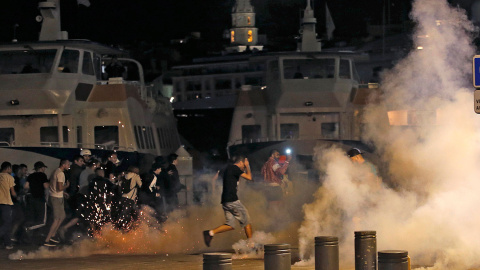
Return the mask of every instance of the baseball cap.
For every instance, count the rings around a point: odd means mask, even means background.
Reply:
[[[34,166],[35,169],[43,168],[43,167],[47,168],[47,166],[41,161],[39,161],[35,163]]]
[[[347,154],[349,157],[353,157],[357,155],[362,154],[362,152],[357,148],[354,148],[350,149],[347,153]]]
[[[84,156],[85,155],[91,155],[91,151],[88,149],[83,149],[82,151],[81,149],[80,155]]]

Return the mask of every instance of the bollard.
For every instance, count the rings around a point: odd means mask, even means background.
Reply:
[[[338,237],[332,236],[320,236],[315,238],[315,270],[339,270],[339,254]]]
[[[291,261],[290,244],[270,244],[268,245],[264,245],[264,270],[291,270]]]
[[[355,270],[376,270],[376,257],[377,253],[376,248],[376,231],[355,231]]]
[[[386,250],[382,251],[378,251],[378,270],[409,270],[409,265],[408,252],[403,250]]]
[[[204,254],[203,255],[203,270],[231,270],[232,268],[232,254],[228,253],[206,253]]]

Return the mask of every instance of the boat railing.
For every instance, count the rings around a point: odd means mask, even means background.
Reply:
[[[114,144],[90,144],[78,143],[76,148],[84,148],[91,149],[106,150],[121,151],[132,152],[136,150],[132,147],[127,147],[121,146]],[[54,147],[60,148],[60,144],[59,142],[47,142],[33,143],[22,145],[15,145],[9,142],[5,141],[0,141],[0,147],[11,147],[15,146],[20,147],[49,147],[56,148]],[[68,143],[64,143],[62,147],[61,148],[69,148]]]
[[[331,135],[324,135],[320,137],[314,137],[307,135],[307,136],[285,137],[278,139],[270,137],[249,138],[239,139],[232,141],[228,142],[228,146],[231,146],[241,144],[247,144],[258,143],[274,141],[287,141],[294,140],[292,141],[299,140],[318,140],[316,139],[323,140],[334,140],[339,139],[338,135],[333,134]]]
[[[77,147],[80,148],[92,149],[103,150],[123,151],[131,152],[135,150],[133,147],[128,147],[120,146],[116,144],[89,144],[79,143],[78,142]]]

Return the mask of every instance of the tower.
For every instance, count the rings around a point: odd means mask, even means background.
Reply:
[[[251,5],[250,0],[236,0],[235,6],[232,9],[232,27],[230,30],[230,42],[233,47],[229,48],[239,52],[246,50],[247,46],[251,49],[255,48],[261,50],[264,46],[256,46],[258,42],[258,30],[255,26],[255,14],[254,7]]]

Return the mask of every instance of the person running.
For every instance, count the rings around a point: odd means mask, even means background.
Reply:
[[[252,175],[249,164],[248,159],[241,155],[233,156],[233,164],[229,164],[226,168],[223,177],[223,189],[221,202],[225,215],[226,221],[224,225],[221,225],[214,229],[203,231],[204,241],[207,247],[209,247],[214,235],[220,233],[229,231],[234,229],[235,218],[239,221],[240,225],[244,228],[247,238],[252,238],[252,227],[250,223],[248,211],[238,198],[237,193],[237,189],[240,177],[244,178],[247,180],[252,181]]]

